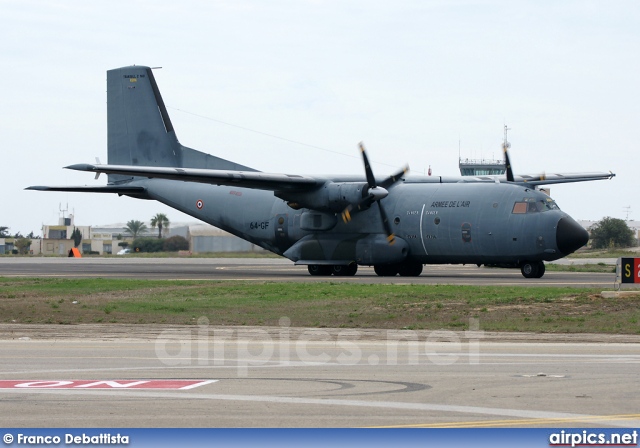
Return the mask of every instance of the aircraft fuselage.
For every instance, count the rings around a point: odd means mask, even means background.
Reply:
[[[405,252],[397,255],[403,259],[428,264],[453,263],[510,265],[517,266],[523,261],[552,261],[576,250],[559,231],[559,221],[574,228],[578,225],[571,217],[557,208],[550,198],[536,190],[505,183],[472,184],[420,183],[404,182],[392,188],[384,203],[393,230]],[[304,209],[295,210],[268,191],[199,184],[180,183],[159,179],[145,180],[145,186],[150,197],[267,249],[298,262],[307,258],[317,261],[335,262],[346,261],[369,265],[395,261],[392,248],[387,257],[382,252],[381,259],[367,258],[367,254],[358,254],[357,241],[377,235],[383,241],[385,235],[376,206],[356,215],[348,225],[338,218],[325,230],[314,230],[304,225],[305,215],[313,214],[330,221],[332,215]],[[319,242],[315,251],[313,243],[307,244],[306,252],[292,253],[290,249],[304,240]]]

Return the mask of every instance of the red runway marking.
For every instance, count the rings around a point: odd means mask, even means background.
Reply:
[[[120,389],[154,389],[187,390],[202,386],[216,382],[218,380],[46,380],[0,380],[0,389]]]

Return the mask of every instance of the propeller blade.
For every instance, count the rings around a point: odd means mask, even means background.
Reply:
[[[352,207],[351,205],[350,205],[345,208],[341,215],[344,223],[347,223],[351,221],[352,217],[351,215]]]
[[[356,214],[369,208],[375,200],[373,196],[369,195],[356,204],[349,204],[342,213],[341,215],[344,222],[347,223],[351,221],[352,217]]]
[[[525,183],[530,182],[534,182],[545,181],[546,179],[546,174],[544,171],[543,173],[537,176],[533,176],[529,177],[530,176],[525,176],[525,178],[523,178],[523,182]]]
[[[359,145],[363,159],[365,170],[367,181],[370,188],[375,188],[377,185],[367,156],[366,151],[362,142],[360,142]]]
[[[409,171],[409,167],[410,166],[406,165],[400,171],[390,176],[382,182],[379,186],[386,189],[390,188],[393,185],[402,179],[402,176],[408,172]]]
[[[506,178],[508,182],[513,182],[514,180],[514,176],[510,161],[508,150],[506,145],[503,145],[503,147],[505,162],[506,174]]]
[[[387,238],[389,245],[393,245],[395,242],[395,236],[392,231],[388,218],[380,201],[377,201],[380,213],[382,220],[383,226],[387,235]]]
[[[546,174],[544,171],[542,174],[538,176],[536,180],[541,181],[547,180],[546,179]]]

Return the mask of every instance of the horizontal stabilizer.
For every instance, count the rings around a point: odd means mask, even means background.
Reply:
[[[114,193],[124,195],[141,195],[146,193],[145,187],[120,185],[105,185],[103,186],[31,186],[26,188],[26,190],[47,191],[70,192],[102,193]]]

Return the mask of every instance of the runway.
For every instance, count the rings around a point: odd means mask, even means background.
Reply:
[[[45,326],[0,325],[1,369],[0,384],[0,410],[5,427],[425,427],[640,427],[639,393],[640,337],[627,336],[624,343],[574,343],[559,335],[556,342],[541,343],[537,340],[546,336],[516,335],[510,343],[483,332],[438,333],[286,328],[126,326],[114,325]],[[166,380],[194,380],[196,385],[183,389],[163,389]],[[139,388],[153,380],[164,380],[152,389]]]
[[[253,258],[236,259],[216,258],[87,258],[78,259],[68,258],[0,258],[0,276],[60,277],[75,278],[88,277],[201,280],[289,281],[303,282],[320,281],[363,283],[391,283],[517,286],[559,286],[605,288],[612,288],[615,277],[613,273],[547,272],[542,279],[525,279],[518,269],[479,268],[474,265],[426,265],[420,277],[378,277],[370,267],[360,267],[355,277],[317,277],[309,275],[305,266],[296,266],[286,259],[270,258],[261,259]]]

